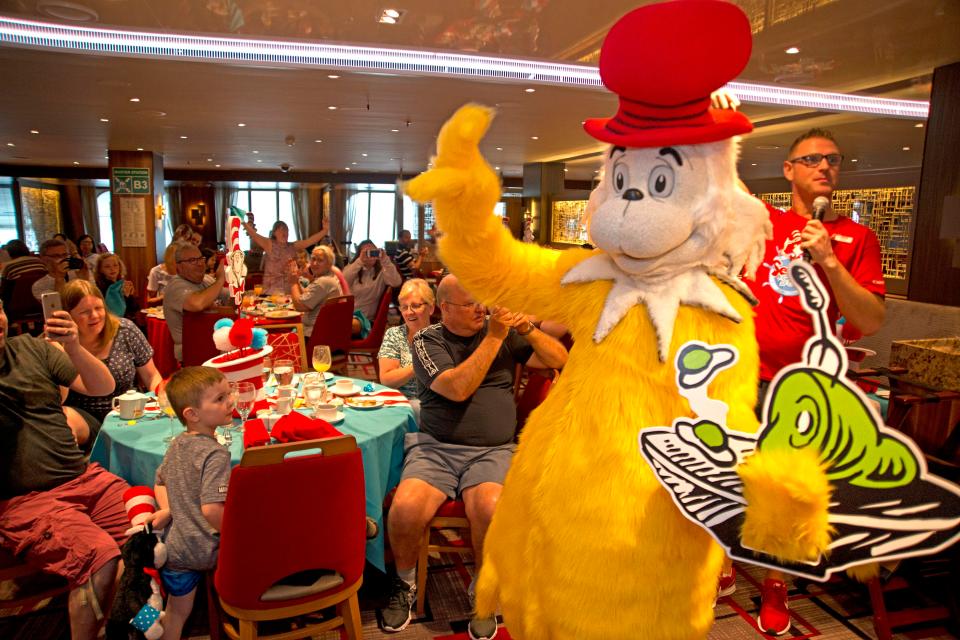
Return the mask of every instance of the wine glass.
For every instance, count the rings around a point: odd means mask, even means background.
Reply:
[[[241,428],[248,418],[256,400],[257,391],[253,383],[243,381],[236,384],[235,406],[241,417]]]
[[[263,361],[262,368],[261,377],[263,385],[266,386],[270,378],[272,370],[272,362],[271,358],[265,357]]]
[[[313,347],[312,358],[313,369],[319,373],[323,373],[329,370],[332,364],[332,358],[329,346],[323,345],[318,345]]]
[[[169,444],[176,436],[176,427],[178,423],[174,409],[170,403],[164,388],[158,392],[157,398],[158,404],[162,412],[166,415],[169,422],[170,428],[169,434],[163,438],[163,442]]]
[[[317,374],[308,374],[304,379],[303,393],[304,401],[312,410],[315,415],[318,405],[322,402],[326,386],[321,376]]]
[[[294,375],[294,364],[292,360],[286,359],[279,359],[274,362],[273,372],[280,386],[288,386],[292,384]]]

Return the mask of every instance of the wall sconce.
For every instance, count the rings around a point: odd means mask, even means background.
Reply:
[[[164,217],[166,212],[162,202],[162,196],[157,195],[157,201],[155,206],[156,226],[159,230],[162,226]]]

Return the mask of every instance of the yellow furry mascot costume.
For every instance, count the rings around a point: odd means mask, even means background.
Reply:
[[[755,406],[759,364],[748,291],[735,277],[745,265],[749,272],[764,244],[766,214],[762,205],[736,188],[736,135],[752,129],[744,115],[709,109],[709,94],[737,75],[750,57],[750,29],[746,18],[736,6],[714,0],[683,0],[639,8],[615,24],[602,47],[600,70],[605,84],[621,96],[620,112],[612,119],[587,121],[586,131],[612,145],[605,155],[605,176],[591,197],[589,231],[597,250],[555,251],[515,241],[491,213],[501,194],[499,181],[477,148],[493,117],[492,110],[476,105],[463,106],[440,131],[434,168],[406,184],[407,194],[421,202],[432,201],[440,231],[440,256],[462,284],[483,302],[563,322],[576,340],[558,384],[526,424],[486,540],[477,591],[477,614],[490,615],[499,603],[513,638],[586,640],[700,638],[709,630],[723,551],[707,533],[682,516],[638,452],[637,434],[644,426],[669,425],[675,417],[692,414],[688,402],[676,392],[674,361],[677,347],[692,339],[734,346],[741,354],[736,365],[720,373],[709,387],[710,395],[729,405],[728,423],[743,431],[756,431]],[[790,541],[773,552],[796,558],[815,556],[826,545],[825,517],[812,536],[794,535],[808,527],[807,517],[791,520],[788,513],[778,530]],[[775,487],[779,476],[775,467],[761,482]],[[821,490],[813,511],[826,510],[826,497]],[[810,475],[823,474],[813,462]],[[794,500],[807,501],[804,490]]]

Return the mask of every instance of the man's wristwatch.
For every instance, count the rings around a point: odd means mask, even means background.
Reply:
[[[522,337],[529,335],[536,327],[533,322],[527,321],[527,325],[523,330],[517,329],[517,334]]]

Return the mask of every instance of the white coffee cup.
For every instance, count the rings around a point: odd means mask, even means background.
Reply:
[[[336,392],[345,394],[353,392],[355,388],[354,385],[353,380],[348,378],[349,379],[338,379],[335,383],[334,388]]]
[[[322,403],[317,405],[315,413],[315,417],[329,422],[335,421],[337,417],[337,405],[328,403]]]
[[[294,398],[292,397],[278,397],[275,405],[276,413],[281,415],[285,415],[291,412],[293,408]]]

